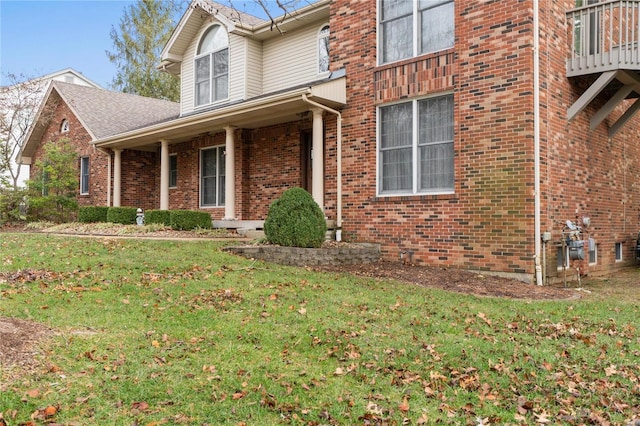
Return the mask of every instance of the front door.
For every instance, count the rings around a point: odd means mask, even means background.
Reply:
[[[301,187],[311,193],[312,191],[312,157],[313,153],[312,144],[312,131],[303,131],[301,134]]]

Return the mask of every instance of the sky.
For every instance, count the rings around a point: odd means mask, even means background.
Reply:
[[[71,68],[103,87],[109,89],[116,73],[116,67],[108,60],[105,51],[114,51],[110,33],[112,27],[118,28],[126,7],[135,2],[122,0],[0,0],[0,86],[8,83],[5,77],[7,73],[32,78]],[[263,18],[265,14],[250,0],[234,0],[234,7]]]

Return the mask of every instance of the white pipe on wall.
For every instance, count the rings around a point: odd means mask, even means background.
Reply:
[[[336,155],[337,159],[337,203],[336,232],[337,238],[341,233],[342,221],[342,157],[341,153],[342,149],[342,133],[341,129],[342,125],[342,117],[340,112],[331,108],[308,99],[304,93],[302,96],[303,101],[333,114],[337,115],[337,134],[336,139],[337,147],[337,151]],[[337,234],[339,230],[340,234]]]
[[[539,52],[539,0],[533,0],[533,44],[534,90],[534,155],[534,222],[535,258],[535,279],[537,285],[542,285],[541,248],[541,215],[540,172],[540,89]]]

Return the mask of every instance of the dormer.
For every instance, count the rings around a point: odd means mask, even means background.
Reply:
[[[320,80],[327,77],[331,69],[327,62],[329,57],[329,10],[330,0],[323,0],[271,21],[266,21],[207,0],[194,0],[184,14],[161,55],[160,69],[181,77],[181,115],[189,115]]]

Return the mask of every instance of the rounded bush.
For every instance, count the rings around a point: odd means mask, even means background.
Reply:
[[[283,246],[314,248],[320,247],[325,240],[326,228],[326,222],[323,212],[307,191],[302,188],[290,188],[283,193],[280,198],[274,201],[270,206],[264,226],[265,236],[268,242]]]

